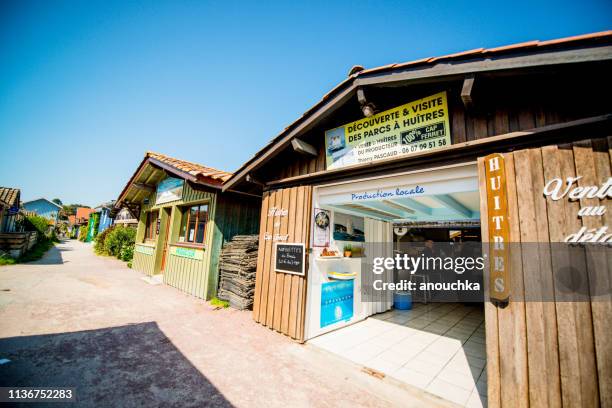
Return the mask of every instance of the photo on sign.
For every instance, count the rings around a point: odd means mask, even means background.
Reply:
[[[174,178],[169,177],[160,182],[157,187],[156,198],[156,204],[160,204],[178,200],[182,199],[182,194],[183,190],[184,180],[180,179]]]
[[[334,227],[333,238],[337,241],[346,241],[363,242],[365,241],[364,224],[364,218],[362,217],[335,212],[334,217]]]
[[[301,243],[284,243],[276,242],[273,249],[274,257],[274,267],[275,271],[303,276],[305,275],[305,244]]]
[[[327,247],[330,242],[330,224],[331,212],[327,210],[315,208],[314,211],[314,223],[313,246],[316,247]]]

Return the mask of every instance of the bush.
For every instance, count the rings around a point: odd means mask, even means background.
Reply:
[[[33,231],[37,232],[37,238],[38,242],[46,241],[53,242],[58,242],[58,239],[54,230],[50,228],[48,219],[38,215],[28,215],[22,222],[25,231]]]
[[[16,263],[16,260],[7,254],[0,252],[0,266],[5,265],[11,265]]]
[[[102,232],[96,236],[94,244],[94,250],[96,254],[103,255],[108,255],[105,251],[105,242],[106,238],[111,231],[116,227],[114,226],[110,226]]]
[[[133,258],[135,242],[136,230],[130,227],[119,227],[113,226],[108,228],[96,237],[96,241],[93,249],[99,254],[114,256],[123,261],[130,262]]]
[[[27,215],[24,221],[24,227],[25,231],[34,231],[38,232],[38,237],[45,237],[49,228],[49,223],[48,219],[38,215]]]
[[[83,225],[79,227],[78,238],[79,241],[85,242],[87,238],[87,235],[88,229],[87,225]]]

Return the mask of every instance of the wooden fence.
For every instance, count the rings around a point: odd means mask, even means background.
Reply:
[[[310,220],[312,196],[312,186],[300,186],[268,192],[264,193],[261,210],[259,247],[253,315],[254,319],[264,325],[300,341],[304,340],[304,322],[306,305],[307,271],[305,276],[300,276],[274,271],[274,265],[273,242],[304,243],[307,251],[309,244]],[[276,211],[274,216],[268,212],[274,208],[287,211],[286,216],[282,215],[284,211]],[[305,263],[307,269],[308,260]]]
[[[510,253],[510,272],[511,300],[506,307],[497,307],[487,301],[485,308],[487,350],[488,407],[585,407],[612,407],[612,343],[609,325],[612,318],[612,305],[609,295],[599,299],[594,293],[610,293],[612,259],[598,259],[595,263],[586,256],[578,257],[551,256],[551,252],[535,256],[528,251]],[[604,184],[611,175],[611,155],[612,139],[594,139],[561,146],[551,146],[517,151],[503,155],[505,164],[510,241],[517,243],[550,242],[563,242],[566,237],[584,227],[612,226],[612,215],[607,211],[600,217],[578,217],[578,211],[585,206],[605,206],[610,210],[608,198],[571,200],[566,197],[556,200],[543,194],[545,184],[553,179],[581,176],[577,183],[580,187]],[[584,263],[577,270],[585,271],[584,279],[590,284],[586,301],[559,301],[564,295],[555,284],[555,273],[569,264]],[[488,215],[484,158],[479,158],[479,167],[481,199],[482,235],[485,240],[492,225],[487,223]],[[554,300],[541,302],[533,301],[534,293]],[[597,271],[597,288],[593,282]]]
[[[4,233],[0,234],[0,249],[7,252],[14,257],[18,257],[34,246],[37,241],[37,232],[13,232],[9,233]]]

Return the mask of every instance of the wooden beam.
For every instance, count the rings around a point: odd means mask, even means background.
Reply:
[[[301,154],[316,157],[318,156],[318,151],[311,145],[298,138],[296,138],[291,141],[292,146],[294,150],[295,151]]]
[[[475,55],[475,61],[446,61],[442,60],[438,63],[424,68],[422,66],[408,67],[403,71],[398,69],[371,74],[361,74],[353,83],[358,86],[370,86],[374,85],[395,86],[401,86],[407,82],[418,83],[440,81],[440,77],[463,76],[468,73],[474,73],[491,72],[505,70],[535,68],[554,65],[612,60],[612,46],[607,45],[584,48],[547,52],[543,52],[531,55],[506,56],[502,55],[491,58]]]
[[[353,165],[342,168],[322,171],[270,181],[265,184],[267,189],[307,182],[312,183],[330,180],[337,180],[343,177],[354,177],[362,175],[372,176],[378,171],[386,173],[397,168],[408,169],[416,169],[420,167],[431,166],[432,161],[437,164],[465,162],[467,160],[475,161],[477,156],[482,156],[494,152],[499,152],[540,145],[544,142],[552,144],[587,138],[602,137],[612,124],[612,113],[570,121],[563,123],[544,126],[523,131],[518,131],[456,144],[432,150],[420,152],[384,161]],[[564,132],[570,129],[574,131],[569,134]],[[598,132],[602,132],[600,136],[593,135]]]
[[[473,105],[473,88],[475,80],[475,75],[472,74],[467,76],[464,80],[461,92],[461,98],[464,105],[466,109],[470,109]]]
[[[133,183],[133,187],[137,189],[146,191],[151,192],[155,191],[155,186],[142,183],[135,183],[137,182]]]
[[[445,207],[451,209],[455,213],[460,215],[466,218],[472,218],[472,211],[459,202],[449,195],[445,194],[440,195],[435,195],[429,196],[445,206]]]
[[[424,215],[431,216],[432,214],[432,209],[424,204],[418,202],[411,198],[406,197],[402,198],[398,198],[393,201],[408,208],[414,213],[419,213]]]
[[[389,221],[391,221],[395,218],[391,216],[386,216],[378,212],[377,212],[363,208],[359,209],[342,205],[334,204],[327,205],[333,208],[338,211],[343,213],[357,216],[362,218],[366,214],[373,218],[382,219]]]
[[[356,205],[364,207],[367,209],[369,209],[377,211],[394,218],[403,218],[406,216],[399,210],[391,208],[380,202],[370,201],[369,202],[359,203],[355,203]]]
[[[382,200],[382,203],[400,210],[406,213],[411,214],[415,214],[415,210],[407,206],[396,201],[386,200]]]
[[[253,176],[251,174],[247,174],[246,179],[247,182],[258,185],[259,186],[265,186],[265,184],[257,179]]]

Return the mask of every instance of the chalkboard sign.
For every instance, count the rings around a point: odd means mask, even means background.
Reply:
[[[275,252],[275,269],[277,272],[281,272],[305,276],[305,245],[302,243],[275,243],[274,254]]]

